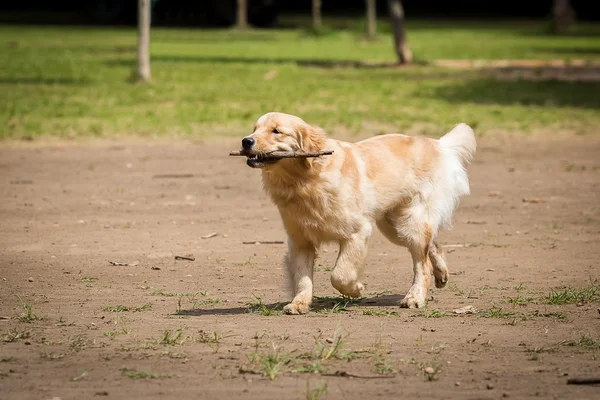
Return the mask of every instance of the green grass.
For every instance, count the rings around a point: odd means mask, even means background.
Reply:
[[[585,348],[596,349],[600,349],[600,338],[598,339],[593,339],[590,335],[584,334],[586,335],[581,335],[578,339],[569,341],[568,340],[565,344],[569,346],[580,347]]]
[[[35,314],[33,310],[31,305],[27,303],[19,296],[17,296],[20,305],[23,311],[22,313],[17,316],[17,319],[21,322],[30,323],[36,321],[42,320],[43,318]]]
[[[122,375],[129,378],[134,380],[145,379],[161,379],[172,378],[172,375],[151,373],[146,371],[141,371],[134,369],[122,368]]]
[[[560,305],[569,304],[581,304],[593,302],[600,300],[600,283],[597,281],[590,281],[586,287],[582,288],[563,287],[551,289],[550,294],[546,297],[546,301],[550,304]]]
[[[493,307],[487,310],[481,311],[476,314],[479,316],[485,318],[509,318],[515,315],[513,314],[515,313],[504,311],[502,307],[494,306]]]
[[[150,304],[145,304],[145,305],[138,307],[133,307],[122,305],[111,306],[107,306],[103,307],[103,311],[112,312],[119,312],[136,311],[140,312],[141,311],[148,311],[152,309],[152,305]]]
[[[357,299],[343,296],[313,296],[313,302],[311,308],[313,312],[329,314],[327,313],[340,313],[348,311],[348,307],[352,305],[360,302],[362,298]]]
[[[0,336],[0,340],[3,342],[14,342],[21,339],[25,339],[30,337],[30,332],[28,331],[23,331],[14,329],[8,331]]]
[[[166,345],[175,345],[183,343],[185,339],[183,336],[183,329],[181,328],[175,331],[165,330],[161,336],[157,339],[156,343]]]
[[[311,388],[309,383],[307,380],[306,399],[307,400],[318,400],[322,398],[322,396],[326,396],[326,395],[328,391],[328,386],[326,382],[323,382],[317,385],[313,388]]]
[[[278,110],[301,115],[308,121],[338,133],[376,134],[397,131],[438,135],[448,130],[459,121],[470,123],[480,135],[493,130],[515,130],[561,129],[582,133],[599,124],[600,86],[598,82],[576,83],[552,81],[503,81],[479,72],[444,69],[423,64],[437,59],[600,59],[600,44],[588,25],[577,25],[580,34],[561,37],[549,36],[546,22],[488,22],[480,24],[457,21],[410,21],[408,31],[411,48],[421,64],[410,68],[369,68],[355,66],[362,62],[394,62],[390,33],[382,34],[376,42],[362,40],[362,19],[331,21],[334,30],[320,36],[310,35],[301,29],[283,29],[242,31],[228,30],[152,29],[152,85],[139,85],[130,83],[136,55],[136,33],[134,28],[0,26],[0,43],[12,43],[0,52],[0,139],[33,138],[42,135],[65,137],[137,135],[183,135],[192,137],[241,136],[250,131],[255,120],[266,111]],[[381,30],[388,30],[382,21]]]
[[[415,314],[413,315],[416,316],[421,316],[427,318],[439,318],[449,316],[446,312],[435,309],[431,310],[426,309],[422,311]]]
[[[395,311],[381,310],[364,310],[362,314],[364,315],[379,316],[389,317],[390,316],[396,316],[399,314]]]
[[[261,297],[255,296],[255,300],[251,302],[247,303],[248,312],[253,313],[259,314],[265,316],[273,316],[282,315],[283,311],[283,307],[286,303],[278,303],[271,307],[267,306],[263,301]]]

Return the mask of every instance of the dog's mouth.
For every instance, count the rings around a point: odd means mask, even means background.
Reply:
[[[272,158],[267,155],[255,154],[247,154],[247,162],[246,160],[247,165],[253,168],[263,168],[267,165],[273,164],[280,160],[280,158]]]

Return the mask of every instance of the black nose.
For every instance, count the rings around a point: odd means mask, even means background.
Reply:
[[[255,140],[253,138],[249,137],[245,137],[242,141],[242,145],[244,149],[248,150],[255,144]]]

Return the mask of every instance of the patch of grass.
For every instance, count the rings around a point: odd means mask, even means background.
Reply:
[[[307,400],[317,400],[321,399],[322,396],[326,395],[328,391],[328,387],[326,382],[323,382],[317,385],[313,388],[311,389],[309,382],[307,380],[306,399]]]
[[[33,312],[32,306],[27,303],[19,296],[17,296],[20,305],[23,310],[23,312],[16,318],[21,322],[30,323],[35,321],[42,320],[42,318],[37,315]]]
[[[276,109],[300,114],[306,121],[320,124],[326,129],[354,133],[363,132],[371,134],[403,131],[411,133],[439,134],[448,130],[458,121],[464,120],[477,127],[478,134],[494,130],[529,130],[559,127],[576,131],[600,125],[597,82],[528,81],[524,73],[507,80],[497,79],[492,71],[457,70],[425,65],[399,69],[382,67],[362,68],[360,62],[391,63],[395,60],[391,34],[387,33],[375,41],[360,40],[356,29],[347,27],[362,24],[362,18],[337,25],[335,33],[321,36],[307,35],[304,29],[234,30],[199,30],[152,27],[152,85],[134,85],[127,81],[135,62],[136,28],[33,26],[8,25],[0,27],[0,43],[19,43],[0,54],[3,77],[0,86],[0,139],[34,138],[43,135],[63,137],[112,136],[125,134],[206,136],[243,135],[264,111]],[[424,63],[439,59],[599,59],[598,46],[594,36],[548,36],[544,30],[545,23],[485,22],[478,25],[468,21],[429,22],[411,20],[409,24],[410,44],[417,58]],[[387,104],[403,104],[403,112],[390,110]],[[256,96],[257,93],[295,93],[283,96]],[[487,45],[483,47],[473,41],[474,36]],[[390,87],[389,81],[404,83]]]
[[[382,316],[387,317],[392,316],[396,316],[399,314],[398,313],[394,311],[382,310],[364,310],[362,315]]]
[[[170,358],[173,359],[188,359],[189,357],[187,354],[183,353],[176,353],[170,352],[166,352],[161,355],[161,356],[165,356]]]
[[[569,304],[583,304],[598,301],[600,300],[600,284],[596,281],[590,281],[586,287],[582,288],[563,287],[551,289],[550,294],[546,297],[546,301],[550,304],[560,305]]]
[[[247,307],[249,313],[254,313],[265,316],[275,316],[283,314],[283,307],[284,303],[277,303],[274,307],[270,308],[264,303],[261,297],[255,296],[255,301],[247,303]]]
[[[513,289],[517,291],[519,291],[523,290],[527,288],[524,284],[524,282],[523,284],[522,282],[518,285],[513,286]]]
[[[122,375],[129,378],[133,380],[148,379],[166,379],[174,377],[174,375],[162,374],[157,374],[145,371],[140,371],[136,369],[122,368]]]
[[[536,311],[533,312],[527,315],[528,318],[540,317],[544,318],[559,319],[565,319],[567,318],[566,314],[562,313],[554,312],[543,313],[536,310]]]
[[[74,335],[76,336],[69,337],[66,342],[69,348],[72,352],[78,352],[93,344],[94,342],[84,335]]]
[[[111,306],[107,306],[103,307],[103,311],[110,312],[123,312],[132,311],[136,312],[147,311],[152,310],[152,304],[146,304],[140,307],[133,307],[122,305]]]
[[[350,360],[360,358],[360,353],[349,351],[344,351],[344,346],[346,338],[341,332],[339,325],[335,330],[332,338],[327,339],[323,339],[321,335],[314,338],[315,340],[316,350],[314,355],[316,359],[325,360],[335,359],[344,360]]]
[[[115,331],[106,331],[102,334],[107,337],[113,338],[119,335],[126,335],[130,333],[128,329],[124,328],[123,329]]]
[[[6,333],[2,334],[1,339],[4,342],[14,342],[20,339],[25,339],[30,337],[30,333],[29,331],[13,329],[6,332]]]
[[[479,316],[485,318],[509,318],[515,315],[514,314],[514,313],[504,311],[502,307],[494,306],[493,307],[487,310],[481,311],[476,314]]]
[[[378,355],[375,360],[375,364],[374,364],[376,372],[381,375],[388,375],[393,374],[396,372],[394,368],[395,364],[396,363],[392,360],[384,358]]]
[[[328,272],[333,270],[333,267],[315,267],[314,270],[316,272]]]
[[[76,376],[71,378],[70,380],[73,382],[81,381],[82,380],[89,375],[89,372],[87,371],[85,371],[80,374]]]
[[[215,331],[209,332],[201,330],[200,329],[198,338],[196,339],[198,342],[203,343],[209,346],[216,353],[218,352],[221,346],[221,343],[224,338],[230,337],[235,335],[229,335],[225,336],[220,334]]]
[[[161,336],[157,339],[156,343],[164,345],[175,345],[182,344],[185,339],[183,336],[183,330],[184,329],[180,328],[175,331],[169,330],[165,330]]]
[[[506,302],[513,305],[525,305],[533,301],[535,299],[528,297],[526,297],[520,294],[515,297],[509,298],[506,299]]]
[[[449,316],[446,312],[435,309],[431,310],[426,309],[422,311],[415,314],[413,315],[427,318],[439,318]]]
[[[352,305],[360,302],[363,298],[358,298],[358,299],[342,296],[333,297],[329,296],[319,297],[315,296],[313,299],[313,303],[311,308],[313,312],[324,313],[339,313],[343,312],[348,311],[348,307]]]
[[[303,365],[296,368],[296,371],[302,373],[319,374],[324,373],[326,372],[326,368],[321,364],[321,360],[314,360],[312,364]]]
[[[585,334],[576,339],[564,343],[569,346],[586,348],[595,349],[600,349],[600,339],[593,339],[589,334]]]
[[[255,351],[249,355],[250,362],[260,368],[262,374],[270,380],[274,380],[282,371],[285,365],[289,363],[292,359],[287,355],[281,354],[275,343],[271,343],[271,348],[269,352],[263,353],[258,350],[260,345],[259,338],[256,336]]]
[[[86,276],[80,279],[82,280],[80,281],[85,282],[93,282],[98,280],[99,279],[94,277],[88,276]]]
[[[64,353],[44,352],[40,354],[40,357],[44,359],[54,361],[58,360],[62,360],[65,356],[65,354]]]
[[[150,293],[151,296],[173,297],[191,297],[199,295],[197,294],[206,295],[206,292],[186,293],[171,293],[165,292],[161,289],[159,290],[155,290]]]
[[[103,311],[112,312],[124,312],[129,311],[132,309],[130,307],[122,305],[119,305],[115,306],[107,306],[103,307]]]

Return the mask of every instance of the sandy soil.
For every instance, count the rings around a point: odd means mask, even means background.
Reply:
[[[598,386],[566,384],[570,377],[600,377],[600,319],[598,298],[600,287],[589,282],[599,278],[600,234],[600,140],[586,137],[548,142],[537,139],[482,139],[475,163],[470,168],[473,195],[463,201],[455,217],[455,230],[442,236],[452,276],[448,288],[433,291],[427,310],[405,310],[396,306],[413,279],[409,254],[378,235],[373,238],[367,263],[368,297],[351,305],[336,297],[321,299],[316,311],[304,316],[282,316],[277,311],[289,297],[280,263],[286,249],[284,244],[242,244],[247,241],[285,241],[279,215],[261,190],[260,173],[245,166],[243,160],[226,157],[234,143],[141,142],[2,147],[0,153],[0,399],[166,398],[289,399],[319,398],[431,398],[442,399],[557,398],[598,399]],[[316,296],[337,296],[329,283],[329,271],[338,249],[329,246],[317,262]],[[561,305],[548,304],[550,289],[562,286],[586,290],[592,301]],[[248,312],[248,303],[256,303],[259,296],[275,316]],[[473,315],[454,315],[452,310],[471,304],[479,311]],[[175,260],[174,255],[193,254],[195,261]],[[115,306],[128,306],[129,311],[110,311]],[[324,370],[320,373],[300,372],[301,368]],[[18,297],[32,308],[28,316]],[[272,381],[264,374],[276,370],[277,376]],[[339,349],[332,350],[341,337]]]

